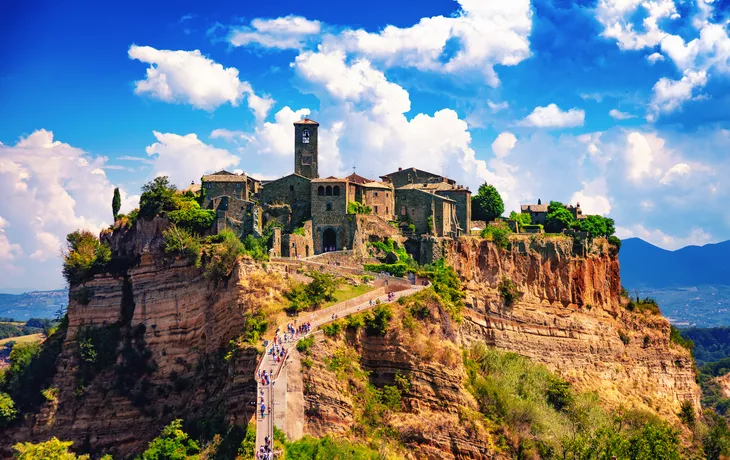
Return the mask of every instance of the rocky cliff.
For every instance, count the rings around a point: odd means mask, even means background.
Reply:
[[[461,277],[466,293],[467,311],[459,331],[462,344],[483,341],[490,345],[527,356],[546,365],[585,391],[596,391],[606,405],[647,409],[675,422],[682,401],[689,401],[699,410],[700,391],[696,381],[690,352],[670,341],[670,325],[663,316],[628,310],[621,296],[619,265],[616,249],[601,238],[590,243],[565,238],[516,237],[506,250],[490,242],[472,238],[460,239],[449,252],[449,260]],[[505,302],[503,280],[511,280],[521,296],[510,305]]]
[[[681,402],[689,401],[699,409],[699,393],[689,352],[669,341],[669,323],[661,316],[628,310],[622,297],[616,250],[601,239],[589,244],[561,238],[516,237],[506,249],[479,238],[464,238],[441,246],[461,280],[466,299],[461,322],[456,322],[435,304],[429,303],[430,321],[408,328],[401,308],[392,321],[400,326],[382,337],[350,332],[336,340],[317,341],[303,375],[302,388],[306,418],[302,431],[306,434],[350,433],[366,417],[357,396],[370,386],[395,385],[397,375],[408,375],[408,389],[403,391],[403,412],[387,417],[382,426],[397,432],[413,458],[499,458],[501,436],[478,413],[478,404],[464,386],[465,372],[460,350],[478,341],[527,356],[549,367],[582,390],[597,392],[605,407],[627,406],[647,409],[675,422]],[[109,271],[71,289],[67,332],[52,385],[59,391],[36,415],[28,415],[21,426],[3,432],[0,454],[7,455],[12,444],[21,440],[41,441],[53,436],[75,441],[75,448],[126,455],[139,451],[171,418],[198,420],[221,427],[237,425],[241,435],[252,414],[255,384],[252,380],[258,353],[252,348],[231,347],[230,342],[242,334],[250,317],[265,310],[265,303],[279,301],[286,284],[276,268],[243,259],[226,282],[215,284],[205,278],[202,270],[164,254],[161,233],[167,222],[158,219],[105,235],[117,261]],[[108,351],[93,365],[85,364],[80,345],[85,339],[107,344]]]
[[[45,404],[38,415],[27,416],[21,427],[8,431],[0,443],[6,455],[14,442],[47,440],[51,436],[75,441],[75,449],[108,452],[123,456],[139,451],[158,433],[161,426],[178,417],[192,423],[197,419],[223,427],[227,424],[236,424],[244,430],[254,409],[255,383],[252,378],[257,361],[257,352],[251,348],[231,347],[230,342],[242,334],[247,319],[271,299],[278,300],[285,284],[280,273],[247,259],[240,261],[227,282],[215,285],[203,277],[203,270],[190,265],[184,260],[164,256],[161,233],[167,222],[157,219],[150,222],[140,220],[132,230],[121,229],[106,237],[115,255],[113,271],[96,275],[83,285],[72,286],[68,311],[68,329],[52,384],[58,390],[57,397]],[[79,342],[87,339],[94,343],[98,357],[93,365],[84,364]]]
[[[311,368],[302,370],[306,418],[303,433],[320,436],[330,433],[369,438],[374,434],[362,432],[369,423],[361,395],[367,393],[367,382],[381,388],[395,384],[398,373],[410,378],[410,388],[404,392],[404,410],[396,413],[385,412],[378,424],[386,430],[394,430],[407,449],[402,454],[411,458],[499,458],[515,437],[496,430],[478,414],[478,404],[465,388],[467,378],[460,351],[478,342],[523,355],[543,364],[573,384],[578,391],[596,393],[605,409],[636,409],[656,413],[680,428],[678,415],[682,401],[690,401],[698,411],[700,392],[695,380],[690,352],[670,341],[670,326],[666,319],[656,314],[630,310],[622,295],[616,249],[603,240],[587,243],[565,238],[515,237],[507,249],[482,239],[463,238],[442,248],[461,280],[466,299],[461,322],[456,322],[431,302],[427,321],[409,329],[404,324],[405,307],[398,305],[386,337],[371,337],[361,331],[336,339],[321,337],[311,351]],[[370,373],[365,380],[356,378],[358,369],[341,370],[343,363],[354,362]],[[512,301],[505,299],[511,293]]]

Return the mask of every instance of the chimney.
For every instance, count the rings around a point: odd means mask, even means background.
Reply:
[[[541,199],[538,199],[538,203],[536,204],[541,205]]]
[[[398,167],[398,171],[402,171],[402,167]]]

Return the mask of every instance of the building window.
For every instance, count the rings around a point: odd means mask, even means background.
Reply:
[[[330,202],[326,203],[326,209],[327,211],[331,211],[332,209],[332,203],[328,203]]]
[[[294,190],[294,185],[289,185],[289,190],[293,192]]]
[[[312,155],[303,155],[302,158],[302,164],[305,165],[311,165],[312,163]]]
[[[318,195],[320,196],[324,196],[325,194],[325,190],[323,186],[319,186],[318,189]]]
[[[378,196],[378,192],[374,192],[374,196],[377,197]]]
[[[407,213],[406,206],[404,205],[402,206],[401,207],[401,215],[405,216]]]
[[[334,186],[333,191],[333,195],[335,196],[339,196],[340,194],[340,187],[338,186]]]
[[[242,186],[242,184],[241,183],[237,183],[236,186],[236,188],[240,190]]]
[[[386,207],[386,211],[385,214],[388,215],[389,213],[389,209],[390,208]]]
[[[327,187],[326,185],[325,194],[327,196],[332,196],[332,187],[328,185]]]
[[[302,143],[307,144],[310,142],[310,133],[308,129],[304,129],[302,132]]]
[[[374,211],[376,215],[378,212],[378,206],[374,206]]]

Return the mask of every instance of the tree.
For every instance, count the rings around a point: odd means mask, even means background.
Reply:
[[[177,189],[174,185],[170,184],[167,176],[160,176],[142,186],[142,194],[140,198],[140,205],[139,216],[148,219],[152,219],[163,211],[172,211],[176,209],[174,196]]]
[[[477,194],[472,199],[472,215],[475,220],[480,220],[491,221],[502,215],[504,211],[504,203],[499,193],[495,187],[485,182],[485,183],[480,186]]]
[[[78,284],[88,279],[96,271],[101,269],[105,264],[111,260],[111,249],[106,245],[101,243],[97,237],[90,232],[84,230],[82,231],[76,231],[67,235],[67,252],[64,256],[63,265],[63,275],[70,284]]]
[[[89,455],[83,455],[79,457],[68,451],[73,443],[72,441],[61,441],[54,437],[45,442],[34,444],[27,442],[14,444],[13,448],[16,452],[14,458],[17,460],[89,460]]]
[[[118,187],[114,189],[114,193],[112,203],[112,208],[114,221],[116,222],[121,205],[121,199],[119,189]]]
[[[548,233],[558,233],[565,229],[571,228],[572,225],[575,220],[573,215],[562,203],[555,201],[551,201],[548,207],[548,213],[546,219],[545,228]]]
[[[15,408],[14,402],[10,396],[6,393],[0,392],[0,427],[4,427],[9,425],[16,417],[18,412]]]
[[[509,219],[517,222],[520,227],[523,227],[532,223],[531,216],[529,213],[518,213],[513,210],[510,214]]]
[[[140,458],[142,460],[186,460],[198,457],[194,454],[200,453],[200,448],[197,442],[190,439],[187,433],[182,430],[182,421],[178,418],[164,428],[160,435],[151,442]]]

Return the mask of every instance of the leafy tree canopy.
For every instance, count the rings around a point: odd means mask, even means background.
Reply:
[[[67,235],[67,252],[64,256],[63,269],[63,273],[67,281],[72,284],[82,283],[96,271],[104,267],[111,259],[111,249],[106,245],[101,243],[97,237],[90,232],[83,230],[81,231],[76,231]]]
[[[118,215],[121,205],[121,199],[120,195],[119,188],[115,188],[114,191],[112,203],[113,217],[115,222],[117,219]]]
[[[163,211],[172,211],[176,209],[175,201],[176,187],[170,183],[167,176],[160,176],[142,186],[142,194],[140,198],[140,205],[139,216],[150,220]]]
[[[48,441],[36,444],[27,442],[15,444],[13,447],[16,453],[14,458],[18,460],[88,460],[90,456],[86,455],[78,457],[68,450],[74,442],[70,441],[61,441],[54,436]]]
[[[480,186],[477,194],[472,197],[472,213],[473,219],[489,221],[493,220],[502,215],[504,211],[504,203],[499,193],[495,187],[485,182],[485,183]]]
[[[182,420],[176,419],[164,428],[160,435],[151,442],[146,450],[138,460],[187,460],[198,459],[197,454],[201,451],[198,443],[190,439],[187,433],[182,430]]]
[[[518,225],[521,226],[532,225],[531,216],[529,213],[519,213],[512,211],[509,216],[510,220],[514,220],[517,221]]]

